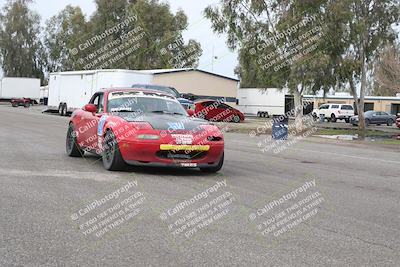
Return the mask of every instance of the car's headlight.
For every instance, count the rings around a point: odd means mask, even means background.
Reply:
[[[160,139],[160,136],[159,135],[143,134],[142,135],[138,135],[137,138],[143,140],[156,140]]]

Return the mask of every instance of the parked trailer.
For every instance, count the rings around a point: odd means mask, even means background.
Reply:
[[[86,104],[87,104],[93,94],[103,88],[129,87],[137,83],[148,84],[152,82],[153,78],[152,74],[143,73],[139,71],[125,70],[94,70],[92,71],[82,71],[60,72],[50,74],[49,83],[48,111],[58,111],[60,115],[64,116],[72,112],[76,109],[82,108]]]
[[[243,113],[249,115],[256,115],[260,117],[267,117],[275,115],[280,115],[285,113],[285,91],[281,89],[273,88],[261,89],[263,88],[239,88],[237,95],[237,108]]]
[[[40,79],[32,78],[6,77],[0,80],[0,99],[8,101],[14,99],[30,99],[35,102],[39,102],[40,96]]]

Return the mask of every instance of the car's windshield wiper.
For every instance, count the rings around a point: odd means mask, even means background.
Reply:
[[[151,111],[151,113],[158,113],[163,114],[178,115],[184,115],[184,114],[176,112],[172,112],[164,110],[157,110],[155,111]]]
[[[111,113],[118,113],[127,112],[131,113],[135,112],[139,112],[138,110],[124,109],[118,109],[114,110],[111,110]]]

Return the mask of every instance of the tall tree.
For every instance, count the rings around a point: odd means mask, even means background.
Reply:
[[[400,13],[400,8],[398,0],[350,0],[332,1],[332,5],[338,5],[341,7],[334,10],[334,16],[342,19],[343,30],[336,40],[343,43],[343,52],[335,65],[337,76],[342,83],[350,85],[351,92],[357,107],[359,119],[359,133],[362,139],[365,135],[364,99],[367,88],[368,73],[371,71],[372,62],[377,56],[378,48],[388,42],[392,42],[397,37],[392,27],[394,23],[399,23]]]
[[[134,1],[120,0],[95,0],[96,10],[89,21],[85,21],[80,8],[68,7],[47,22],[46,46],[50,55],[51,70],[110,69],[114,68],[131,69],[146,69],[188,67],[196,67],[200,56],[202,52],[200,44],[194,40],[190,40],[185,44],[181,33],[188,27],[187,18],[183,11],[178,11],[175,15],[171,11],[169,5],[156,0],[138,0]]]
[[[48,60],[47,71],[50,72],[65,70],[63,71],[81,69],[83,66],[73,57],[77,50],[77,46],[83,38],[89,31],[89,27],[87,23],[80,7],[73,7],[69,5],[58,14],[59,15],[54,16],[47,21],[46,24],[44,43],[48,52]]]
[[[234,0],[230,1],[220,1],[219,6],[210,6],[205,9],[205,16],[211,20],[214,30],[219,33],[228,33],[227,43],[230,48],[239,50],[239,66],[236,70],[242,81],[242,85],[247,86],[288,88],[294,96],[295,104],[296,128],[301,129],[303,112],[302,103],[302,94],[306,92],[315,92],[321,90],[328,91],[335,81],[333,76],[331,54],[327,47],[331,45],[324,37],[324,24],[319,21],[324,14],[324,7],[326,1],[314,0],[307,1],[295,0],[284,1],[272,0]]]
[[[396,93],[400,93],[400,46],[395,44],[391,44],[384,47],[383,51],[380,51],[378,60],[375,62],[374,75],[374,92],[376,95],[391,96],[395,95]]]
[[[28,8],[32,0],[8,0],[0,13],[0,62],[5,76],[24,77],[31,77],[44,78],[45,56],[43,46],[40,37],[40,16]]]

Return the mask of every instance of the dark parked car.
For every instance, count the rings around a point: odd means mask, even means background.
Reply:
[[[146,84],[136,84],[132,85],[132,88],[137,88],[144,89],[155,90],[172,95],[173,96],[181,103],[184,108],[188,110],[190,109],[194,109],[194,102],[188,98],[182,98],[181,94],[174,87],[158,85]]]
[[[382,125],[380,124],[385,124],[389,126],[392,126],[396,121],[396,116],[394,115],[389,114],[385,112],[379,111],[369,111],[365,112],[365,123],[367,126],[371,124]],[[358,126],[359,120],[358,116],[354,116],[350,118],[350,123],[354,125],[354,126]]]
[[[180,99],[180,93],[173,87],[159,85],[145,84],[135,84],[131,86],[133,87],[131,88],[139,88],[144,89],[155,90],[163,92],[171,95],[178,99],[179,97]]]

